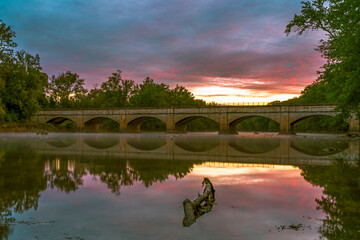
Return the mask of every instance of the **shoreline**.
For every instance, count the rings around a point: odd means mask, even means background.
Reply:
[[[6,123],[0,123],[0,134],[3,135],[9,134],[34,133],[37,135],[45,135],[57,133],[68,134],[136,134],[150,134],[162,136],[227,136],[249,137],[256,138],[258,137],[263,138],[271,137],[269,138],[289,138],[287,137],[300,138],[325,137],[338,138],[360,139],[360,135],[352,135],[348,133],[318,133],[302,132],[295,135],[282,135],[277,132],[260,132],[256,131],[246,132],[238,132],[238,134],[230,134],[218,135],[216,131],[210,131],[188,132],[184,134],[171,133],[152,131],[144,131],[140,133],[131,133],[111,131],[95,131],[93,132],[81,131],[74,129],[70,129],[59,126],[55,126],[50,123],[40,124],[42,123],[28,122],[21,123],[15,122],[10,122]]]
[[[360,140],[360,136],[350,136],[346,134],[335,134],[313,133],[299,133],[295,135],[282,135],[277,133],[271,132],[262,132],[258,133],[250,132],[240,132],[237,134],[220,135],[215,132],[189,132],[185,134],[178,134],[162,132],[147,132],[135,133],[113,132],[85,132],[77,131],[79,132],[63,131],[47,131],[39,129],[34,129],[26,131],[21,131],[18,129],[15,131],[0,131],[0,136],[7,137],[23,137],[36,136],[43,137],[61,135],[95,135],[93,136],[104,135],[139,136],[154,136],[162,138],[192,137],[204,137],[235,138],[261,138],[286,139],[290,138],[297,139],[305,139],[328,138],[338,138],[353,140]]]
[[[43,124],[31,122],[25,122],[21,123],[17,122],[7,122],[5,123],[0,123],[0,133],[23,133],[30,132],[28,133],[35,132],[33,133],[40,132],[58,132],[62,130],[56,127],[52,124],[47,123]]]

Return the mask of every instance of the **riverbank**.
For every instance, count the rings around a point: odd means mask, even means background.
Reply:
[[[49,123],[44,123],[24,122],[3,122],[5,123],[0,123],[0,132],[33,132],[37,133],[54,132],[60,132],[65,130],[61,129]]]
[[[56,125],[49,123],[22,122],[6,122],[4,123],[0,123],[0,133],[34,133],[43,135],[47,135],[49,131],[50,132],[58,133],[62,133],[76,132],[80,133],[83,132],[76,129],[67,125]],[[238,134],[239,137],[265,138],[270,137],[292,137],[303,138],[326,137],[331,137],[360,138],[360,136],[355,134],[341,133],[298,133],[295,135],[280,135],[276,132],[262,132],[252,131],[246,132],[240,131]],[[205,131],[190,131],[185,135],[213,135],[213,134],[217,135],[217,131],[213,131],[209,132]],[[103,129],[104,130],[99,132],[103,133],[119,133],[116,131],[111,131]],[[159,133],[156,131],[145,131],[142,133]]]

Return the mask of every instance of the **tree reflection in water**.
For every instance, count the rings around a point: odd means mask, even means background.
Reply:
[[[143,183],[147,188],[156,182],[162,182],[166,180],[171,176],[173,176],[177,179],[183,178],[186,174],[190,173],[193,167],[194,163],[193,161],[171,161],[171,162],[163,160],[130,160],[126,161],[117,159],[111,159],[93,162],[86,168],[93,177],[99,177],[100,181],[107,184],[107,186],[113,193],[120,194],[120,187],[123,186],[133,185],[133,183],[137,181]]]
[[[99,177],[100,181],[107,184],[107,187],[114,193],[118,195],[120,194],[120,187],[123,186],[133,185],[134,179],[134,174],[133,170],[128,167],[126,161],[118,159],[102,159],[101,161],[89,160],[87,169],[91,175],[95,177]]]
[[[173,176],[177,179],[182,178],[191,172],[194,165],[194,161],[173,161],[171,162],[163,160],[141,160],[107,159],[72,157],[49,155],[40,155],[35,152],[26,144],[15,144],[10,142],[6,144],[0,143],[0,239],[7,239],[11,235],[12,213],[22,213],[28,209],[38,209],[38,202],[42,191],[45,191],[48,187],[62,191],[66,193],[77,190],[83,183],[84,176],[88,174],[100,179],[115,194],[120,194],[120,187],[131,185],[138,180],[147,187],[151,186],[154,182],[163,182],[171,176]]]
[[[72,160],[57,158],[51,162],[53,162],[51,169],[44,172],[48,185],[52,189],[56,189],[62,191],[66,193],[70,193],[72,191],[76,191],[83,183],[83,178],[86,173],[85,169],[77,168],[73,169],[69,169],[69,161]]]
[[[14,144],[10,142],[2,142],[0,150],[2,157],[0,169],[0,239],[7,239],[11,233],[9,222],[11,222],[12,212],[21,213],[32,208],[37,209],[40,196],[40,192],[46,190],[47,186],[47,180],[44,174],[44,164],[34,152],[25,144]]]
[[[134,172],[134,180],[142,182],[147,188],[156,182],[162,182],[168,179],[169,176],[174,176],[176,179],[180,179],[184,177],[192,171],[195,161],[176,160],[172,160],[171,162],[164,160],[131,160],[129,163],[132,168]],[[200,161],[195,163],[201,163]]]
[[[134,182],[140,182],[147,187],[151,186],[154,182],[162,182],[166,180],[171,176],[175,177],[175,179],[180,179],[190,173],[194,165],[194,161],[171,161],[171,162],[164,160],[143,160],[139,159],[135,160],[111,159],[112,158],[102,159],[90,158],[84,159],[70,160],[70,158],[53,157],[50,161],[51,169],[45,172],[46,178],[50,187],[68,193],[77,190],[83,183],[83,177],[88,174],[89,174],[96,178],[98,177],[100,181],[106,184],[107,186],[113,193],[120,194],[120,186],[126,186],[133,185]],[[68,164],[72,161],[73,166],[76,166],[75,169],[69,170]]]
[[[323,188],[323,195],[320,199],[316,199],[318,206],[326,215],[326,217],[323,221],[323,225],[319,228],[319,232],[324,239],[360,239],[360,165],[359,161],[355,163],[348,162],[342,159],[337,159],[332,166],[316,167],[314,166],[300,167],[302,176],[313,185]]]

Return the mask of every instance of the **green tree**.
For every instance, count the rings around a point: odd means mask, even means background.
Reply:
[[[170,90],[171,106],[177,106],[181,107],[190,106],[205,106],[206,104],[206,102],[202,100],[197,99],[196,100],[194,95],[184,87],[182,86],[176,85],[176,87],[174,89]]]
[[[101,87],[100,96],[102,104],[100,105],[103,107],[123,107],[129,105],[129,99],[135,90],[135,85],[133,80],[122,79],[121,70],[115,70],[117,71],[110,76],[106,82],[102,83]]]
[[[13,40],[15,33],[10,27],[0,20],[0,120],[4,118],[9,121],[15,121],[29,118],[41,108],[39,101],[44,98],[44,87],[47,83],[47,75],[41,71],[40,59],[38,55],[33,56],[23,50],[17,51],[13,50],[17,45]]]
[[[13,47],[14,49],[17,45],[13,40],[13,39],[16,35],[16,33],[12,30],[10,26],[7,26],[0,18],[0,62],[4,61],[3,60],[3,56],[6,55],[11,55],[12,51],[13,53]]]
[[[326,37],[320,40],[320,43],[316,50],[321,52],[322,56],[327,60],[323,67],[323,71],[319,71],[319,76],[313,85],[304,90],[304,94],[311,91],[318,92],[321,88],[327,94],[326,99],[334,100],[338,105],[338,109],[342,111],[345,118],[352,112],[356,112],[359,117],[360,113],[360,65],[360,5],[358,0],[314,0],[310,1],[302,2],[302,7],[301,14],[296,14],[287,26],[285,32],[288,36],[292,31],[300,35],[309,30],[321,30],[325,32]],[[319,89],[317,84],[322,84]],[[324,99],[323,95],[320,99]]]
[[[9,56],[9,52],[12,52],[12,48],[16,47],[17,45],[13,40],[13,39],[16,35],[14,31],[12,31],[11,27],[6,25],[0,18],[0,66],[3,67],[4,61],[6,61],[7,60]],[[0,75],[0,121],[5,115],[5,107],[3,103],[3,98],[5,90],[5,80],[2,75],[1,73]]]
[[[49,102],[51,107],[62,107],[66,108],[79,107],[82,101],[86,96],[87,91],[84,87],[84,79],[80,79],[79,75],[70,71],[65,72],[67,73],[61,73],[57,76],[53,75],[50,80],[47,88],[47,92],[49,97]]]
[[[324,81],[320,81],[322,82],[314,82],[311,84],[305,87],[303,91],[301,93],[300,97],[297,97],[281,102],[281,104],[299,105],[306,104],[336,104],[337,102],[336,91],[331,90],[328,84]]]
[[[22,50],[16,52],[11,60],[1,63],[0,70],[1,78],[5,80],[5,88],[2,95],[3,97],[3,101],[9,115],[15,115],[15,118],[8,120],[24,119],[28,119],[40,109],[39,99],[44,95],[44,87],[47,83],[47,75],[41,72],[40,59],[38,55],[34,56]]]
[[[170,93],[169,86],[165,84],[161,83],[162,84],[156,84],[153,79],[149,78],[151,77],[146,77],[142,84],[139,85],[130,100],[130,101],[133,106],[140,107],[166,107],[171,106],[170,101]]]
[[[194,95],[189,91],[185,87],[177,85],[174,89],[170,89],[168,85],[162,83],[158,84],[154,82],[154,80],[147,76],[143,82],[143,83],[137,86],[134,93],[130,99],[131,105],[138,107],[175,107],[198,106],[204,106],[207,104],[202,100],[195,99]]]
[[[93,89],[90,89],[90,90],[86,96],[85,100],[84,98],[82,104],[82,105],[86,105],[84,107],[88,108],[92,108],[101,107],[103,101],[102,97],[102,93],[101,89],[98,88],[98,84],[95,84]]]
[[[0,77],[0,121],[4,118],[5,114],[5,105],[3,103],[3,96],[5,89],[5,80]]]

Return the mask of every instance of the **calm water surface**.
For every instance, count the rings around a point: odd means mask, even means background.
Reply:
[[[34,134],[0,134],[0,239],[193,239],[360,239],[360,169],[358,164],[360,144],[358,140],[326,136],[312,136],[282,137],[267,134],[225,137],[210,134],[194,135],[137,134],[132,135],[102,134],[50,134],[46,136],[38,136]],[[183,227],[182,222],[184,215],[182,202],[186,199],[194,200],[202,190],[201,181],[207,176],[212,182],[216,191],[216,203],[210,212],[203,215],[191,227]]]

